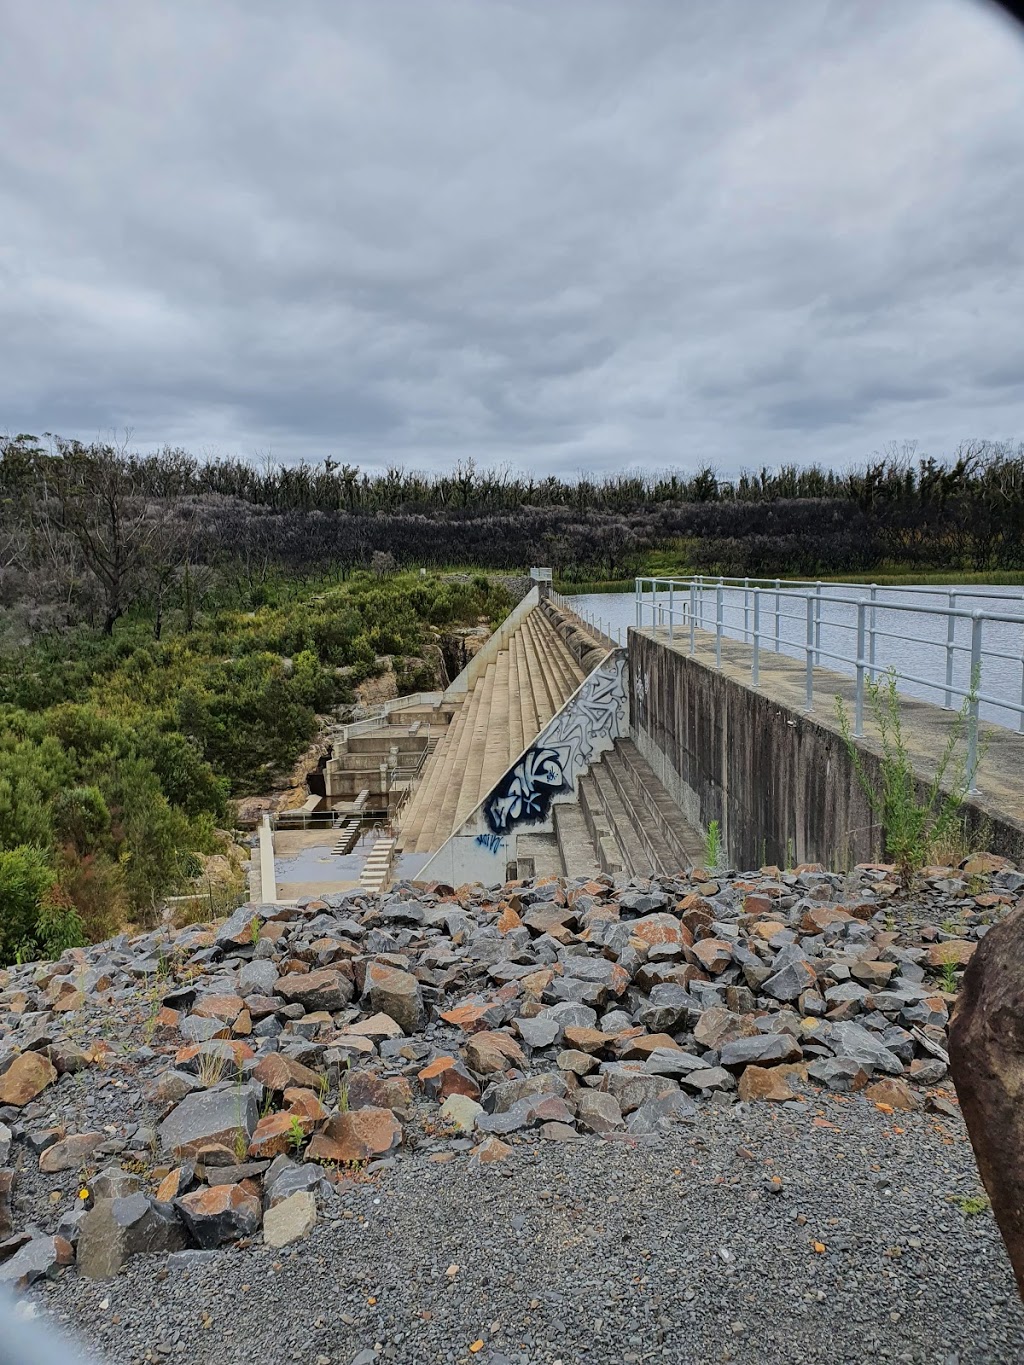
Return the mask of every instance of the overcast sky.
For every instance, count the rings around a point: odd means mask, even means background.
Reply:
[[[1024,438],[1024,33],[978,0],[296,0],[179,0],[165,5],[107,0],[0,1],[0,429],[97,437],[128,426],[142,448],[168,442],[207,452],[437,468],[458,458],[565,473],[715,463],[723,472],[793,460],[846,466],[907,438],[937,456],[967,437]]]

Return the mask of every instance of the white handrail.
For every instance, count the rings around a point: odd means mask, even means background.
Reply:
[[[997,648],[986,626],[1020,625],[1024,642],[1024,590],[1009,589],[983,594],[1000,605],[997,609],[960,607],[958,600],[971,596],[970,586],[885,588],[897,601],[880,599],[878,584],[860,585],[803,580],[735,578],[695,575],[683,578],[639,577],[635,580],[636,628],[641,628],[649,618],[651,629],[665,628],[672,643],[678,627],[689,634],[689,654],[696,653],[696,630],[714,631],[716,666],[721,667],[723,638],[735,638],[752,645],[751,681],[759,686],[761,651],[799,650],[805,657],[807,711],[814,702],[814,670],[823,660],[853,669],[855,680],[855,736],[863,736],[865,681],[879,674],[877,640],[898,641],[938,649],[944,667],[931,678],[893,666],[896,679],[941,693],[945,710],[968,701],[968,775],[972,791],[976,790],[979,708],[982,702],[1016,713],[1020,732],[1024,734],[1024,643],[1019,653]],[[1021,666],[1020,701],[982,691],[985,664],[995,659]],[[855,655],[822,645],[822,624],[830,630],[847,631],[856,635]],[[925,616],[946,624],[936,640],[912,632],[912,624]],[[957,654],[970,659],[969,681],[966,687],[955,682],[954,665]],[[783,637],[782,622],[800,622],[802,640]],[[969,622],[970,643],[957,639],[957,623]],[[926,593],[947,598],[944,604],[924,604],[918,595]],[[879,625],[878,612],[892,613],[896,619]],[[798,605],[797,611],[785,611],[784,605]]]

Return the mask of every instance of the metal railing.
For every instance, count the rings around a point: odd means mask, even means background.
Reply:
[[[824,661],[855,678],[854,735],[863,736],[865,681],[891,669],[898,680],[928,694],[939,693],[943,709],[959,709],[966,701],[968,724],[968,771],[973,785],[978,759],[978,725],[981,705],[1016,714],[1018,730],[1024,734],[1024,593],[1019,589],[994,589],[983,594],[993,608],[965,608],[957,602],[972,595],[970,588],[913,587],[888,589],[879,586],[792,580],[695,576],[681,579],[636,578],[635,625],[666,629],[671,641],[681,632],[691,654],[696,652],[696,631],[714,632],[716,667],[721,667],[723,637],[752,645],[751,683],[758,687],[762,649],[804,658],[807,711],[814,705],[814,669]],[[985,686],[997,672],[1016,679],[1013,693],[995,694]],[[907,649],[924,663],[902,665],[892,654],[907,654]],[[879,643],[890,646],[886,665],[879,661]],[[942,604],[926,604],[924,595],[945,597]],[[934,624],[934,635],[921,634],[925,621]],[[935,651],[936,670],[930,677],[931,652]],[[797,623],[796,638],[786,623]]]
[[[548,593],[548,598],[563,610],[574,615],[591,626],[620,647],[625,644],[625,633],[619,625],[588,610],[581,610],[574,601],[551,589]]]

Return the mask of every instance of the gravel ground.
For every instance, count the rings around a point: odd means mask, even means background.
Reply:
[[[164,1258],[138,1258],[112,1281],[94,1282],[69,1273],[30,1292],[30,1300],[68,1325],[109,1363],[180,1359],[198,1365],[301,1361],[311,1365],[407,1365],[472,1361],[493,1365],[746,1362],[796,1363],[900,1361],[945,1365],[1024,1361],[1024,1315],[996,1226],[988,1212],[969,1214],[955,1201],[982,1193],[962,1122],[926,1113],[885,1115],[863,1097],[826,1096],[782,1107],[702,1104],[696,1120],[650,1142],[583,1140],[573,1143],[523,1142],[499,1165],[480,1168],[458,1149],[403,1157],[339,1195],[309,1238],[284,1252],[231,1248],[187,1272],[166,1273]]]

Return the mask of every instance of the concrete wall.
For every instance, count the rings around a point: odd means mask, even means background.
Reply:
[[[727,677],[704,664],[631,630],[629,634],[629,684],[633,739],[692,825],[706,830],[711,820],[719,820],[727,861],[740,868],[817,861],[838,868],[879,857],[881,831],[855,775],[849,753],[838,730]],[[992,850],[1019,861],[1024,855],[1024,831],[1019,822],[972,800],[963,807],[969,828],[990,825],[991,835],[984,840]],[[877,755],[865,744],[860,753],[870,780],[879,777]]]

